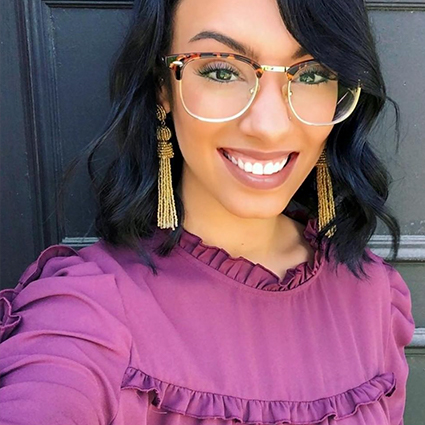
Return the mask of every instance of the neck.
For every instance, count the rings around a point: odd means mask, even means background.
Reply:
[[[242,218],[231,213],[227,210],[214,198],[208,195],[204,189],[199,187],[193,187],[183,179],[180,190],[185,210],[185,218],[182,224],[184,229],[200,237],[205,244],[219,247],[224,249],[233,257],[241,256],[257,263],[263,263],[268,259],[286,251],[289,246],[293,246],[294,225],[292,220],[282,214],[266,218]],[[281,237],[288,233],[288,239]]]

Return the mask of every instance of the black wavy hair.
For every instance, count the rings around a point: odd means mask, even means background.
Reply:
[[[363,261],[373,261],[364,250],[375,230],[378,216],[389,229],[392,239],[393,260],[397,257],[401,228],[385,203],[389,195],[390,175],[369,144],[369,135],[387,100],[395,107],[397,145],[399,138],[399,109],[397,104],[387,96],[374,41],[363,0],[344,2],[337,0],[277,0],[282,20],[291,34],[311,55],[337,72],[340,79],[348,85],[355,86],[360,78],[362,90],[358,104],[352,115],[341,123],[335,125],[327,139],[327,157],[333,184],[337,217],[318,233],[319,248],[326,245],[325,256],[329,260],[330,245],[335,248],[335,262],[345,264],[357,278],[368,277],[362,266]],[[65,181],[82,157],[86,159],[98,206],[95,222],[95,235],[114,246],[126,246],[139,253],[144,263],[157,273],[152,257],[139,241],[151,238],[156,228],[157,212],[157,183],[158,167],[156,129],[157,125],[156,106],[160,84],[165,84],[171,96],[171,72],[160,64],[159,55],[169,53],[173,30],[173,17],[180,0],[135,0],[134,14],[126,37],[111,70],[110,81],[111,112],[102,132],[70,166],[65,174]],[[317,217],[317,192],[314,168],[289,203],[303,208],[309,217]],[[176,139],[171,113],[165,121],[172,131],[175,156],[172,162],[173,186],[178,189],[183,163],[183,159]],[[94,168],[94,157],[99,148],[110,143],[116,148],[116,155],[103,174]],[[174,232],[169,231],[165,240],[155,252],[162,256],[168,255],[180,238],[182,230],[180,225]],[[184,220],[184,206],[176,189],[175,198],[179,224]],[[337,231],[329,240],[325,234],[335,224]]]

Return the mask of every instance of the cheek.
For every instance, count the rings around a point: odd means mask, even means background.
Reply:
[[[193,117],[187,113],[179,99],[177,99],[173,106],[173,119],[176,135],[184,160],[190,167],[194,167],[194,164],[206,163],[210,161],[216,159],[218,143],[229,130],[229,124],[223,123],[210,123],[201,121]]]
[[[332,130],[333,126],[313,126],[303,125],[303,135],[304,143],[298,163],[298,167],[295,168],[294,181],[299,186],[317,164],[317,161],[322,151],[326,146],[326,142],[329,135]]]
[[[311,126],[303,124],[303,138],[305,142],[302,152],[306,162],[313,162],[313,167],[319,156],[322,151],[326,146],[327,139],[329,135],[333,128],[333,126]]]
[[[188,115],[184,110],[174,110],[173,115],[174,125],[179,146],[182,152],[184,157],[190,154],[194,149],[198,149],[202,147],[202,143],[196,143],[196,140],[201,141],[200,137],[202,133],[202,129],[201,122]]]
[[[304,130],[304,134],[305,140],[308,140],[311,145],[320,146],[326,140],[333,128],[333,126],[311,126],[303,124]]]
[[[216,129],[211,127],[208,123],[203,122],[196,119],[187,114],[183,108],[177,108],[173,113],[174,125],[178,142],[184,161],[184,165],[195,171],[199,169],[207,169],[211,167],[210,162],[215,149],[213,142],[215,139]]]

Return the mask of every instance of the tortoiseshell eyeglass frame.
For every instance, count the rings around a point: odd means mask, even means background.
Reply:
[[[343,121],[353,112],[359,100],[361,89],[361,83],[359,79],[357,87],[349,89],[353,94],[354,98],[353,104],[347,112],[336,120],[329,123],[312,123],[304,120],[298,115],[293,106],[291,100],[292,93],[290,89],[292,80],[298,71],[302,68],[311,64],[319,64],[324,67],[337,76],[333,70],[314,59],[310,59],[298,62],[287,67],[283,66],[262,65],[252,59],[242,55],[232,53],[216,52],[192,52],[190,53],[181,53],[161,56],[162,63],[168,68],[172,70],[176,79],[179,83],[180,96],[185,110],[192,116],[202,121],[211,122],[226,122],[240,117],[251,105],[260,87],[259,82],[265,71],[285,73],[288,80],[287,88],[289,104],[294,115],[302,122],[308,125],[317,126],[333,125]],[[185,105],[182,94],[181,84],[184,67],[190,62],[202,58],[222,58],[244,62],[253,68],[257,77],[255,86],[252,90],[252,96],[247,106],[238,113],[230,117],[221,119],[201,117],[190,112]]]

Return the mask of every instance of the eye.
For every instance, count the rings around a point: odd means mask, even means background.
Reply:
[[[312,85],[317,85],[331,81],[337,80],[337,76],[331,71],[319,64],[309,64],[299,69],[294,78],[294,82],[303,84]]]
[[[209,63],[199,67],[196,71],[196,74],[202,77],[215,82],[222,83],[230,83],[230,82],[243,80],[239,70],[227,62],[216,62],[214,63]]]

